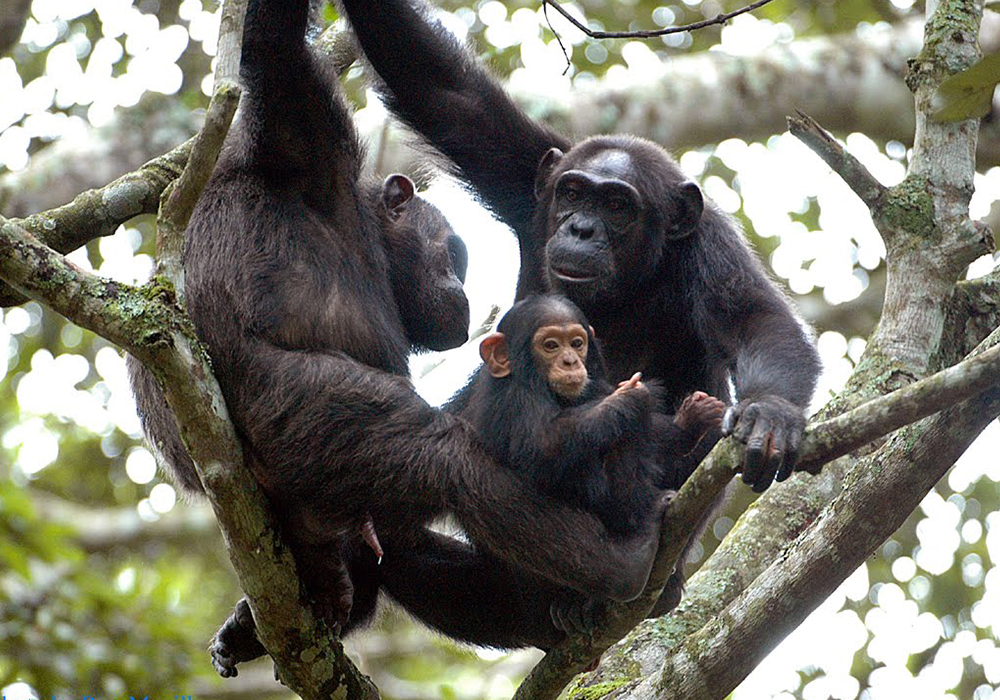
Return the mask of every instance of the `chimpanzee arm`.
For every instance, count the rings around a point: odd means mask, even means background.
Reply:
[[[651,433],[655,441],[657,461],[662,469],[656,483],[658,488],[676,490],[681,486],[711,450],[721,437],[718,428],[711,429],[706,432],[696,432],[683,429],[675,423],[673,414],[654,413],[652,417],[652,426]]]
[[[576,452],[595,453],[603,453],[622,440],[647,428],[653,404],[649,391],[644,388],[634,389],[610,395],[601,400],[573,410],[556,421],[563,424],[562,432],[566,432]]]
[[[340,354],[284,351],[262,343],[243,390],[250,399],[239,413],[261,464],[283,473],[273,474],[282,485],[282,506],[301,509],[312,518],[328,518],[327,525],[343,522],[345,508],[368,510],[374,517],[380,535],[411,529],[415,514],[426,519],[445,511],[453,512],[473,540],[505,559],[515,561],[533,574],[594,596],[626,600],[638,595],[645,584],[655,551],[655,538],[612,539],[596,517],[561,504],[529,488],[519,476],[493,463],[474,430],[461,418],[430,408],[402,378],[375,370]],[[295,377],[294,381],[276,383],[267,376]],[[260,477],[267,488],[268,473]]]
[[[535,438],[541,443],[541,451],[548,459],[528,461],[523,471],[529,474],[532,482],[545,493],[568,478],[575,481],[587,478],[589,470],[602,464],[596,457],[606,454],[619,443],[648,430],[653,401],[648,390],[634,388],[622,393],[610,395],[575,408],[566,409],[551,425],[538,426],[534,431]]]
[[[554,146],[568,151],[569,141],[529,119],[463,45],[438,22],[430,18],[430,9],[420,0],[340,0],[362,48],[383,83],[383,94],[391,110],[455,163],[461,175],[497,216],[513,228],[524,245],[535,206],[534,185],[536,171],[544,153]]]
[[[806,327],[737,234],[734,225],[716,211],[706,209],[695,260],[701,285],[692,285],[693,314],[701,334],[715,350],[729,358],[739,404],[728,412],[722,426],[723,434],[731,433],[748,445],[742,478],[757,491],[763,491],[776,478],[780,481],[790,477],[805,424],[804,412],[811,398],[820,368],[818,355]]]

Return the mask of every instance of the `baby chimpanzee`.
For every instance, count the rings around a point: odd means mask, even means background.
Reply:
[[[613,390],[606,380],[602,356],[586,317],[571,301],[557,295],[532,295],[514,305],[498,325],[498,331],[486,337],[479,346],[484,362],[459,411],[477,429],[498,461],[529,479],[544,492],[596,514],[614,535],[632,534],[650,525],[663,469],[676,469],[675,461],[684,459],[708,430],[719,425],[725,406],[722,402],[699,391],[686,399],[671,422],[657,413],[659,386],[641,382],[638,373]]]

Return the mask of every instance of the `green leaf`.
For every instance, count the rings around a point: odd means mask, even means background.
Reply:
[[[953,122],[982,117],[989,113],[992,105],[992,98],[995,87],[1000,81],[1000,53],[985,56],[982,60],[967,69],[944,80],[940,86],[935,97],[936,110],[933,115],[934,119],[941,122]]]

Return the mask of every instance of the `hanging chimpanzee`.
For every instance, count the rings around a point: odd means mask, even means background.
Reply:
[[[747,249],[735,223],[703,198],[698,186],[687,180],[665,150],[650,142],[630,136],[595,136],[576,145],[525,116],[469,52],[416,0],[341,0],[366,56],[380,76],[389,107],[454,162],[458,174],[469,183],[484,203],[516,232],[523,257],[518,296],[547,289],[563,292],[585,312],[603,343],[611,380],[621,380],[638,371],[665,384],[667,409],[699,387],[720,398],[729,397],[727,381],[731,375],[739,402],[725,423],[749,444],[743,479],[759,490],[790,473],[820,363],[805,327]]]

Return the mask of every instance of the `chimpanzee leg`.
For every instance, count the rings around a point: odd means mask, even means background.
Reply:
[[[550,620],[550,607],[559,589],[461,541],[421,528],[412,541],[402,546],[393,542],[385,543],[385,555],[380,572],[384,588],[390,596],[421,621],[453,638],[483,646],[498,648],[516,648],[530,646],[549,648],[565,636]]]

